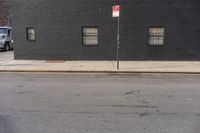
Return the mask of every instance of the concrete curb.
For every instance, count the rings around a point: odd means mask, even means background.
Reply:
[[[101,74],[105,73],[118,74],[132,74],[147,73],[152,74],[156,73],[171,74],[200,74],[200,61],[121,61],[120,64],[122,65],[118,71],[116,68],[116,61],[80,61],[82,60],[76,61],[66,61],[62,62],[55,60],[22,60],[15,60],[10,57],[13,57],[13,52],[8,52],[10,53],[4,53],[2,58],[0,62],[0,72],[21,72],[26,73],[30,72],[41,73],[91,73],[97,73]]]
[[[163,71],[122,71],[118,70],[114,71],[108,70],[102,70],[98,71],[92,70],[82,70],[84,71],[80,70],[0,70],[1,73],[6,72],[12,72],[10,73],[14,72],[21,73],[19,72],[24,73],[84,73],[82,74],[90,73],[105,74],[103,73],[119,74],[138,74],[142,73],[153,74],[160,74],[158,73],[167,74],[200,74],[200,72],[196,72],[180,71],[167,71],[169,72]]]

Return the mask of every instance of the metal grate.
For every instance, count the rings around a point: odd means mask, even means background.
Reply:
[[[153,27],[149,28],[149,38],[148,42],[150,46],[160,46],[164,45],[164,28],[159,28],[161,27],[157,28],[159,27]]]
[[[83,45],[89,46],[93,46],[98,45],[98,28],[96,27],[83,27]]]

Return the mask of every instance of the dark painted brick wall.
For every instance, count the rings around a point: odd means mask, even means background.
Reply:
[[[0,26],[6,26],[8,23],[10,12],[10,1],[8,0],[0,0]]]
[[[114,60],[116,56],[116,42],[117,22],[117,18],[112,18],[112,5],[117,4],[116,0],[27,0],[12,0],[12,21],[14,33],[15,51],[15,59],[54,59],[77,60]],[[121,10],[120,39],[121,44],[120,51],[120,60],[200,60],[200,0],[121,0],[122,12]],[[148,26],[165,26],[165,43],[163,47],[149,47],[147,43],[148,41]],[[82,26],[98,26],[99,30],[99,47],[84,47],[82,44]],[[36,31],[36,42],[30,42],[26,40],[26,27],[35,27]]]

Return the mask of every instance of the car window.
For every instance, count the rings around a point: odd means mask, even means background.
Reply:
[[[8,32],[7,37],[10,37],[11,31],[9,28]]]
[[[0,34],[4,34],[8,31],[7,30],[6,28],[0,28]]]

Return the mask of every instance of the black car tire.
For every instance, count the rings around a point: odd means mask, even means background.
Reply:
[[[10,46],[9,43],[6,43],[4,46],[4,51],[9,51],[10,50]]]

